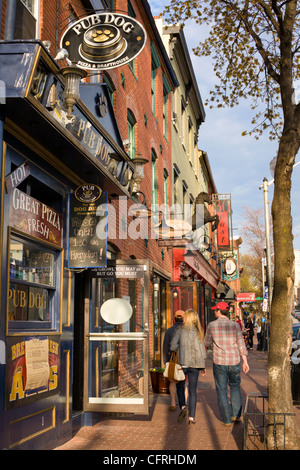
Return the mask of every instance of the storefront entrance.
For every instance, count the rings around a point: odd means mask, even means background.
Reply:
[[[148,414],[148,285],[149,269],[147,260],[116,260],[108,262],[108,267],[92,270],[88,270],[85,274],[87,288],[85,296],[81,299],[84,310],[83,357],[83,411],[92,412],[131,412],[143,414]],[[78,357],[74,367],[80,362],[80,357]],[[77,387],[77,394],[80,394]]]
[[[201,281],[173,281],[171,282],[167,282],[167,290],[168,320],[168,328],[172,326],[173,324],[174,315],[177,310],[182,310],[193,309],[197,311],[199,315],[200,321],[203,327],[203,313],[202,302]]]

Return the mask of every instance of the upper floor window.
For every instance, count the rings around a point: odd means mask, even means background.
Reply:
[[[165,217],[168,218],[169,216],[169,199],[168,195],[169,185],[168,173],[166,169],[164,169],[164,197],[165,213]]]
[[[181,126],[182,144],[185,150],[186,147],[186,102],[183,96],[181,98]]]
[[[132,17],[132,18],[136,18],[136,14],[131,2],[128,0],[128,5],[127,7],[128,15]],[[134,58],[133,60],[128,63],[130,64],[128,64],[131,70],[135,77],[136,75],[136,61]]]
[[[164,73],[163,75],[163,133],[165,138],[167,139],[167,133],[168,117],[167,113],[168,109],[168,96],[171,91],[171,88],[169,84],[165,75]]]
[[[174,208],[173,210],[175,215],[178,216],[180,211],[179,208],[180,201],[179,198],[179,176],[180,172],[177,166],[178,165],[174,165],[173,174],[173,200]]]
[[[17,0],[16,7],[16,14],[14,34],[14,39],[34,39],[38,38],[38,29],[39,25],[38,22],[39,18],[40,0]]]
[[[190,164],[191,164],[194,169],[194,136],[192,131],[193,129],[193,124],[191,119],[189,115],[188,120],[188,149],[187,149],[189,157]]]
[[[155,117],[156,115],[156,96],[157,91],[156,88],[156,84],[157,70],[160,65],[160,61],[154,44],[155,43],[151,42],[151,97],[152,111]]]
[[[128,136],[129,141],[130,143],[130,147],[128,151],[128,155],[129,154],[131,158],[135,158],[135,150],[136,152],[135,143],[135,127],[136,121],[131,111],[129,110],[128,109],[127,116]]]
[[[116,10],[115,9],[115,0],[101,0],[101,4],[102,3],[104,9],[108,9],[112,11]],[[94,0],[92,3],[96,3]],[[99,3],[100,3],[100,2],[96,2]]]
[[[103,82],[106,84],[110,98],[112,105],[114,105],[114,103],[115,89],[113,84],[109,76],[109,75],[104,72],[103,75]]]
[[[21,0],[22,2],[33,15],[35,15],[36,11],[35,12],[36,6],[36,2],[37,4],[36,0]]]
[[[152,149],[152,211],[156,214],[154,214],[153,218],[154,222],[158,222],[158,214],[154,212],[158,211],[158,191],[157,170],[157,157],[154,151]]]
[[[188,186],[186,182],[184,180],[183,183],[182,191],[183,197],[183,216],[185,220],[189,214],[187,214],[188,207],[189,201],[188,190]]]

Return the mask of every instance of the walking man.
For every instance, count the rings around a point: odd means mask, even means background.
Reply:
[[[241,380],[240,373],[240,365],[242,357],[242,367],[245,374],[249,371],[249,367],[247,359],[247,352],[240,327],[237,323],[230,321],[228,317],[229,305],[225,302],[218,302],[212,309],[215,313],[216,320],[209,323],[207,329],[205,340],[205,345],[206,349],[211,348],[213,352],[213,371],[216,388],[219,409],[222,419],[222,424],[228,426],[233,422],[240,421],[242,406],[242,401],[240,387]],[[228,384],[230,389],[230,403],[228,397]]]

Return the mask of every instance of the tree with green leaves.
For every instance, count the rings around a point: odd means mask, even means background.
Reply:
[[[300,103],[295,103],[294,92],[295,83],[300,77],[300,2],[293,0],[170,0],[163,14],[169,23],[179,23],[183,26],[187,20],[192,19],[199,25],[209,26],[208,38],[200,42],[194,51],[196,55],[211,56],[219,82],[210,93],[210,106],[235,106],[243,99],[250,100],[254,112],[253,127],[248,133],[257,138],[264,132],[269,132],[270,139],[278,139],[278,147],[275,171],[274,193],[272,205],[274,256],[274,285],[271,312],[271,330],[269,350],[268,373],[269,413],[281,413],[288,414],[294,412],[291,391],[290,361],[291,341],[291,313],[293,297],[294,273],[294,259],[291,208],[291,178],[296,155],[300,144]],[[277,426],[276,433],[268,432],[268,449],[296,449],[299,445],[296,435],[294,416],[287,415],[285,430],[285,443],[282,430],[283,426]],[[282,422],[282,414],[278,420]]]

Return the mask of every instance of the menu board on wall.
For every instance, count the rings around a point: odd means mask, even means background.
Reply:
[[[103,192],[98,186],[89,184],[79,187],[70,197],[70,224],[69,228],[70,232],[69,241],[69,268],[79,269],[101,267],[105,267],[107,262],[107,192]]]

